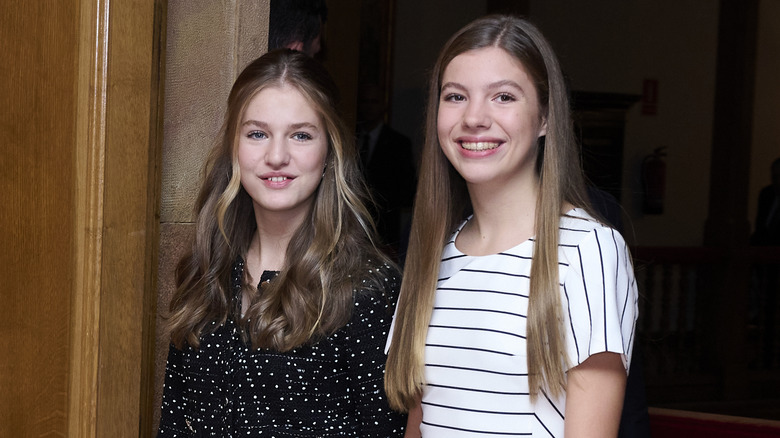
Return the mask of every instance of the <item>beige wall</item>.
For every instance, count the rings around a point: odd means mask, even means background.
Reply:
[[[233,0],[190,0],[169,2],[167,36],[163,158],[160,220],[163,224],[192,222],[194,199],[200,186],[202,165],[216,135],[220,129],[228,93],[236,76],[245,65],[266,51],[268,2]]]

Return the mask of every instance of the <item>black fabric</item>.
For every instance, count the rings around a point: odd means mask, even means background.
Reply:
[[[763,188],[759,193],[757,213],[755,224],[755,230],[751,238],[751,244],[758,246],[776,246],[780,245],[780,195],[777,194],[775,188],[771,185]]]

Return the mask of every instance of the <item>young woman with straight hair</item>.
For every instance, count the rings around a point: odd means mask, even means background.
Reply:
[[[637,314],[637,293],[629,251],[621,235],[595,218],[588,205],[564,78],[553,50],[537,28],[524,19],[510,16],[489,16],[473,21],[451,37],[440,53],[430,80],[425,140],[404,277],[389,348],[385,386],[391,406],[410,413],[407,436],[458,438],[482,436],[607,437],[617,433]]]

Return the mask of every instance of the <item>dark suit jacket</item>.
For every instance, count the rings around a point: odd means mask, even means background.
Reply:
[[[770,185],[763,188],[759,193],[757,214],[755,224],[755,229],[754,233],[751,237],[751,244],[761,246],[769,246],[780,245],[780,206],[779,204],[771,222],[767,224],[768,217],[772,208],[773,203],[777,197],[774,187]]]
[[[411,210],[416,187],[416,174],[411,143],[410,139],[387,125],[383,125],[369,161],[365,162],[362,157],[364,175],[373,197],[377,205],[374,216],[377,223],[380,235],[384,242],[398,249],[402,228],[402,212]]]

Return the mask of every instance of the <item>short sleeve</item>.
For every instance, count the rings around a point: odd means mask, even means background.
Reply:
[[[621,354],[624,365],[628,371],[634,338],[638,306],[638,293],[629,251],[624,239],[616,230],[606,227],[597,227],[589,232],[577,245],[566,250],[566,267],[561,288],[566,334],[566,342],[568,365],[572,367],[579,365],[592,355],[603,352],[611,352]]]

